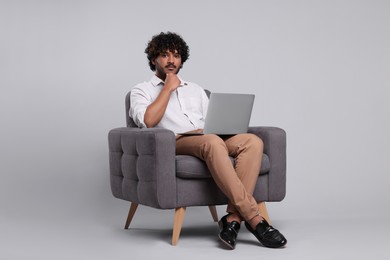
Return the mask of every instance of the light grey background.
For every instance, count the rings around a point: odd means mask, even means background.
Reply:
[[[270,125],[285,128],[288,139],[288,172],[287,197],[283,202],[268,204],[270,216],[289,234],[290,247],[277,255],[278,259],[294,254],[301,259],[337,258],[323,253],[334,238],[331,229],[340,230],[349,223],[350,230],[340,232],[338,245],[342,245],[343,234],[352,234],[349,238],[359,239],[362,249],[367,245],[366,236],[377,237],[379,231],[390,230],[386,221],[390,216],[389,168],[390,126],[389,120],[390,78],[390,3],[386,1],[221,1],[0,1],[0,113],[1,117],[0,241],[5,246],[0,253],[1,259],[56,259],[121,258],[151,253],[153,249],[168,250],[175,256],[187,257],[188,252],[201,252],[205,245],[198,247],[203,238],[213,239],[217,230],[208,230],[210,215],[204,207],[188,210],[184,229],[192,236],[183,235],[177,249],[168,245],[173,212],[141,208],[135,218],[133,231],[121,231],[129,203],[112,198],[109,185],[107,134],[110,129],[125,125],[124,96],[136,84],[152,76],[143,52],[151,36],[162,31],[173,31],[182,35],[190,47],[190,57],[180,74],[184,79],[195,82],[215,92],[240,92],[257,94],[251,125]],[[390,242],[385,233],[377,242],[373,237],[372,248],[364,254],[351,242],[355,257],[366,257],[385,249],[377,244]],[[207,250],[209,256],[237,257],[237,250],[230,254],[215,246],[213,241]],[[265,251],[248,244],[249,254],[254,255]],[[358,230],[379,222],[369,234]],[[191,222],[197,221],[202,232],[191,231]],[[149,235],[138,245],[133,236],[141,237],[145,232]],[[319,252],[306,251],[307,243],[315,245]],[[322,240],[321,232],[328,231],[329,239]],[[318,233],[307,227],[323,227]],[[329,225],[333,223],[344,223],[335,228]],[[162,228],[162,234],[150,230]],[[193,239],[187,246],[186,239]]]

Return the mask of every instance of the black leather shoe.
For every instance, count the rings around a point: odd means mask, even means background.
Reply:
[[[228,215],[223,216],[219,222],[218,222],[220,229],[219,237],[221,241],[231,249],[234,249],[236,244],[236,240],[238,233],[240,229],[240,223],[236,221],[228,222],[227,221],[227,217]]]
[[[276,229],[271,226],[264,218],[256,227],[256,230],[253,230],[249,224],[249,223],[245,222],[245,225],[248,230],[256,237],[263,246],[271,248],[277,248],[285,246],[287,242],[286,238]]]

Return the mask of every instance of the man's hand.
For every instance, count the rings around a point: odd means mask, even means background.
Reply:
[[[164,88],[166,88],[170,90],[170,92],[172,92],[176,90],[180,85],[180,80],[176,74],[174,73],[167,73],[166,75]]]

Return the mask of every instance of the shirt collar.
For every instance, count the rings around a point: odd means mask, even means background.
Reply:
[[[150,81],[151,82],[153,86],[157,87],[159,85],[164,83],[164,81],[160,79],[160,78],[155,75],[154,74]],[[179,79],[181,82],[181,86],[189,85],[188,84],[187,82],[183,80],[179,77]]]

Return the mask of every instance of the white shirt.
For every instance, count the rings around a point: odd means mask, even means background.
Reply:
[[[164,115],[156,127],[160,127],[172,130],[175,134],[202,128],[204,128],[204,124],[209,100],[203,88],[193,83],[183,81],[179,78],[181,82],[180,86],[171,94],[169,102]],[[144,115],[148,106],[157,98],[163,87],[164,83],[161,79],[154,75],[150,81],[141,83],[135,86],[131,91],[130,99],[131,105],[129,113],[130,116],[138,127],[143,128],[147,127],[144,121]]]

